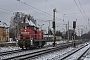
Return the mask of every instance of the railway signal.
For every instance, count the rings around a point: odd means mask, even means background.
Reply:
[[[53,21],[52,24],[52,28],[55,28],[55,21]]]
[[[76,21],[73,21],[73,25],[74,33],[74,42],[73,46],[75,47],[75,40],[76,36],[75,31],[76,25]]]
[[[76,21],[73,21],[73,27],[75,30],[76,26]]]
[[[54,36],[53,47],[55,46],[55,15],[56,9],[53,9],[53,34]]]

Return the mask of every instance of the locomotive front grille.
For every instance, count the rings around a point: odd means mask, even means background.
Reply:
[[[25,39],[25,37],[22,38]]]

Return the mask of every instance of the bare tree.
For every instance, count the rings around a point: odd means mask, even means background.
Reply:
[[[16,12],[15,11],[14,16],[11,17],[10,26],[10,32],[14,34],[12,35],[15,35],[15,38],[18,34],[19,36],[19,29],[20,31],[19,24],[22,23],[26,23],[26,21],[27,19],[30,23],[30,19],[36,26],[36,20],[32,17],[34,16],[30,16],[30,14],[28,15],[24,13],[20,12]]]

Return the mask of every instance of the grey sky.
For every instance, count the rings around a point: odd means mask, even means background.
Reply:
[[[72,22],[75,21],[77,19],[77,27],[82,28],[78,26],[80,26],[83,25],[84,27],[83,27],[85,29],[87,27],[89,29],[90,27],[89,26],[90,26],[90,21],[88,21],[88,19],[90,19],[90,0],[75,0],[78,6],[78,7],[76,5],[75,3],[74,0],[21,0],[23,2],[27,3],[28,5],[26,5],[16,0],[0,0],[0,20],[7,23],[9,25],[10,24],[9,22],[10,22],[10,20],[13,15],[14,12],[20,11],[19,12],[23,12],[27,14],[30,14],[31,16],[34,16],[34,18],[36,19],[38,24],[41,24],[42,25],[44,23],[45,25],[43,26],[43,29],[45,28],[46,29],[48,25],[48,23],[47,22],[43,22],[47,20],[52,20],[53,19],[53,9],[56,8],[57,12],[56,12],[56,16],[57,18],[56,18],[56,24],[58,26],[57,29],[61,29],[64,28],[65,29],[65,25],[62,24],[67,24],[68,21],[69,20],[70,23],[70,26],[72,26]],[[79,10],[80,9],[85,17],[85,18],[82,16],[81,12]],[[3,10],[4,9],[10,10],[10,11]],[[35,8],[29,7],[32,6],[35,7]],[[63,15],[64,15],[64,21],[63,21]],[[83,13],[83,10],[84,10],[85,14]],[[52,26],[52,24],[50,24],[50,27]],[[82,7],[83,7],[83,10],[82,10]],[[37,8],[36,10],[35,8]],[[39,9],[38,11],[37,9]],[[41,10],[40,12],[39,10]],[[43,12],[41,12],[42,10]],[[48,13],[47,15],[46,13]],[[49,13],[50,15],[48,15]],[[64,14],[66,14],[65,16]],[[50,15],[52,15],[51,17]],[[30,5],[30,6],[27,6]],[[43,13],[46,12],[46,13]],[[41,20],[44,20],[44,21]],[[79,1],[81,1],[79,2]],[[81,5],[80,4],[81,3]],[[82,7],[81,6],[82,5]],[[78,8],[79,7],[79,9]],[[2,8],[4,8],[2,9]],[[70,28],[72,28],[70,27]],[[11,12],[10,12],[11,11]],[[87,20],[87,21],[86,20]],[[87,31],[87,30],[86,31]]]

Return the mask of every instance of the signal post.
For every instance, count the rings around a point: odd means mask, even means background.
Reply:
[[[53,9],[53,24],[52,22],[53,28],[52,26],[53,29],[53,33],[54,39],[53,42],[54,40],[53,44],[53,48],[55,45],[55,39],[56,41],[55,32],[55,15],[56,9]]]
[[[76,25],[76,21],[73,21],[73,23],[74,35],[73,34],[74,38],[74,41],[73,46],[75,47],[76,46],[75,43],[76,35],[75,31]]]

